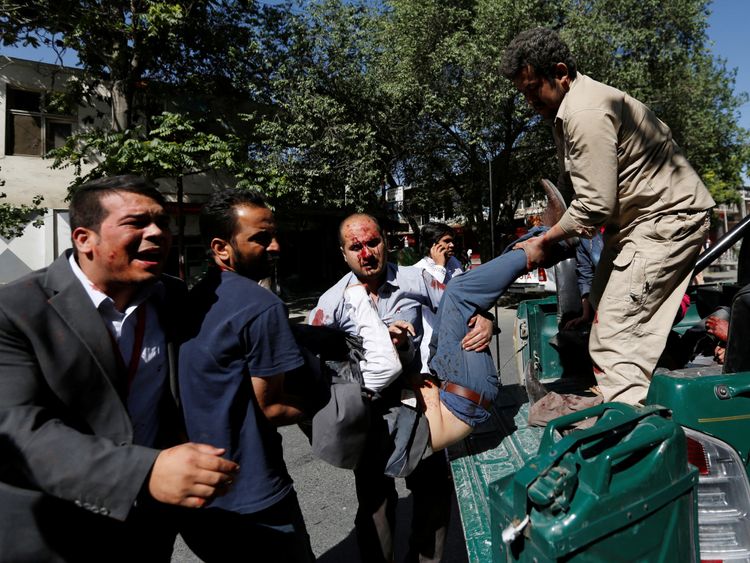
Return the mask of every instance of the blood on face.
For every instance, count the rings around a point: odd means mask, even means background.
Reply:
[[[372,219],[365,217],[353,219],[342,226],[342,250],[347,263],[355,274],[360,277],[370,277],[381,273],[385,264],[385,242],[377,225]]]

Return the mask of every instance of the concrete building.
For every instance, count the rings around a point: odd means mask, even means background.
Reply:
[[[67,195],[67,188],[74,179],[73,169],[50,169],[51,160],[43,158],[47,151],[62,145],[67,137],[88,123],[93,124],[97,122],[97,107],[54,108],[58,95],[70,80],[75,80],[75,70],[47,64],[0,56],[0,180],[3,184],[0,191],[7,195],[0,202],[13,205],[30,204],[36,194],[44,197],[42,204],[46,209],[40,229],[28,223],[22,236],[10,240],[0,237],[0,283],[7,283],[33,270],[46,266],[61,252],[70,246],[70,233],[65,199]]]
[[[70,234],[66,200],[69,188],[75,178],[73,167],[51,169],[52,160],[44,157],[49,151],[62,145],[69,136],[88,127],[109,127],[110,106],[102,101],[90,106],[63,107],[61,94],[69,82],[77,79],[78,69],[14,58],[0,55],[0,178],[0,192],[6,194],[0,204],[30,205],[36,195],[44,196],[42,204],[46,209],[42,217],[42,226],[38,228],[29,223],[21,236],[8,240],[0,236],[0,284],[7,283],[29,272],[50,264],[61,252],[70,247]],[[198,276],[203,267],[204,252],[198,236],[197,215],[199,205],[215,186],[230,184],[231,178],[210,172],[184,177],[183,215],[185,219],[185,234],[183,241],[184,272],[187,278]],[[160,179],[158,185],[169,201],[177,202],[175,179]],[[170,273],[178,273],[178,261],[176,245],[170,261]],[[176,205],[169,210],[176,214]]]

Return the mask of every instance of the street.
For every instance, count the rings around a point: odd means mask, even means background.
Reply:
[[[288,470],[293,479],[312,544],[313,551],[321,563],[351,563],[358,560],[354,521],[357,506],[352,472],[336,468],[314,458],[306,438],[296,426],[280,428],[284,445],[284,456]],[[498,324],[502,331],[499,337],[502,379],[505,384],[515,379],[515,363],[512,356],[513,352],[512,334],[515,309],[497,308]],[[411,511],[410,497],[402,479],[396,479],[399,501],[397,512],[397,528],[403,531],[396,536],[396,561],[402,560],[407,551],[408,527]],[[454,501],[448,538],[443,561],[450,563],[464,563],[467,558],[457,506]],[[199,561],[178,537],[172,561],[179,563],[193,563]],[[494,339],[491,348],[494,357],[497,350]],[[248,551],[252,553],[252,546],[248,546]],[[289,313],[294,317],[294,309]]]

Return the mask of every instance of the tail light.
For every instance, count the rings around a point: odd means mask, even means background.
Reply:
[[[697,487],[699,543],[702,563],[716,562],[739,563],[750,563],[750,485],[744,465],[735,450],[725,443],[708,435],[685,428],[689,462],[699,469],[699,482]]]
[[[538,282],[543,283],[547,281],[547,277],[546,272],[544,268],[539,268],[538,271]]]

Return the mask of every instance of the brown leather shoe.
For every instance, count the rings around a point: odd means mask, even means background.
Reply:
[[[551,228],[559,222],[566,210],[567,206],[560,192],[552,182],[545,178],[541,178],[540,183],[545,193],[547,200],[547,205],[541,215],[542,225]],[[578,237],[571,237],[559,242],[557,251],[551,252],[547,262],[540,265],[547,267],[546,263],[554,264],[563,259],[575,257],[575,248],[579,243]]]
[[[560,192],[552,182],[545,178],[541,178],[540,183],[545,193],[547,200],[547,205],[542,214],[541,218],[543,226],[551,227],[558,223],[567,208],[567,206]]]

